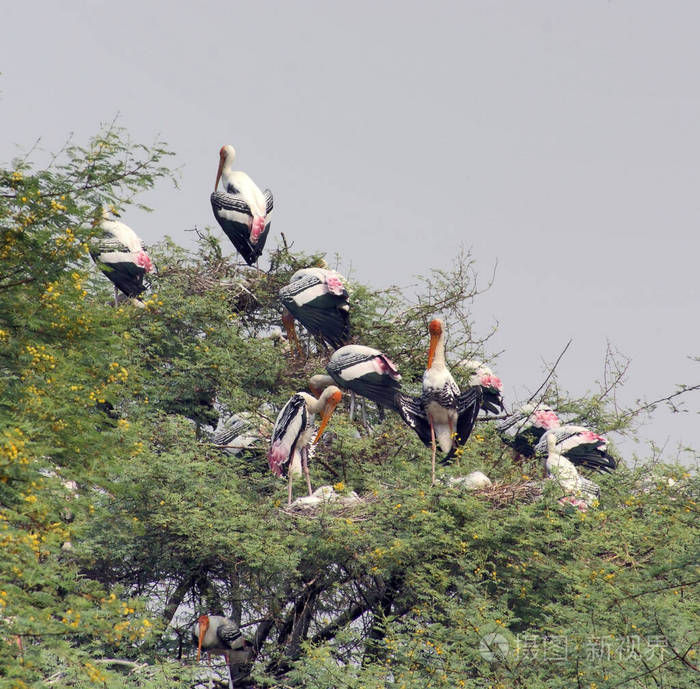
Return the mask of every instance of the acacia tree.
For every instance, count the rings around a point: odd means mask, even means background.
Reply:
[[[11,260],[0,281],[0,333],[8,347],[1,354],[2,456],[0,492],[7,560],[1,564],[0,661],[6,686],[194,686],[208,680],[209,671],[196,666],[188,628],[202,610],[233,616],[255,647],[252,665],[236,669],[236,686],[383,687],[694,686],[697,679],[698,554],[697,477],[681,468],[622,470],[601,480],[601,505],[585,514],[561,507],[555,487],[532,481],[542,468],[516,463],[489,423],[479,423],[456,466],[444,467],[447,476],[478,469],[501,482],[493,490],[471,495],[444,484],[429,488],[429,453],[395,415],[370,412],[371,432],[337,411],[312,466],[313,481],[360,493],[361,504],[306,512],[285,509],[285,488],[268,472],[265,455],[271,423],[286,400],[326,364],[327,352],[311,340],[306,358],[294,358],[280,338],[269,336],[279,325],[278,291],[295,270],[321,258],[293,253],[286,244],[269,254],[269,270],[244,267],[225,257],[216,238],[204,233],[196,251],[187,252],[170,239],[151,249],[158,269],[143,309],[110,307],[108,283],[90,267],[85,251],[94,210],[104,199],[123,204],[137,187],[161,176],[162,146],[135,160],[117,132],[109,130],[86,150],[70,149],[60,172],[33,172],[18,165],[3,175],[7,240],[0,249]],[[398,287],[381,291],[351,282],[352,326],[358,341],[381,349],[399,363],[407,390],[417,392],[425,361],[427,321],[439,314],[448,323],[450,361],[483,354],[484,342],[475,333],[468,307],[479,291],[472,258],[466,255],[451,271],[431,273],[418,286],[410,303]],[[212,444],[209,431],[217,416],[249,411],[261,441],[245,452],[232,457]],[[572,404],[571,411],[591,419],[600,433],[619,421],[606,413],[604,394],[593,404]],[[25,202],[46,210],[20,233]],[[21,268],[31,241],[39,245],[44,257]],[[45,201],[52,186],[65,197]],[[24,192],[36,181],[37,201]]]

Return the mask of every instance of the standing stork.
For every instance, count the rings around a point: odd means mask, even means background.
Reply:
[[[309,496],[312,492],[308,466],[309,448],[313,434],[313,423],[315,414],[322,413],[321,423],[312,444],[316,444],[324,431],[335,408],[342,398],[342,390],[332,385],[326,388],[318,399],[305,392],[298,392],[292,396],[280,412],[276,420],[272,436],[270,449],[268,453],[268,461],[272,473],[277,476],[282,476],[282,466],[287,464],[288,482],[288,506],[292,501],[292,485],[293,475],[305,474]]]
[[[374,401],[380,408],[387,407],[396,409],[401,377],[395,364],[382,352],[371,347],[353,344],[344,346],[336,350],[330,358],[326,367],[329,375],[318,374],[309,379],[309,388],[318,397],[327,385],[334,383],[339,387],[351,391],[351,421],[354,413],[355,394]]]
[[[270,228],[270,214],[273,208],[273,197],[269,189],[262,192],[252,179],[244,172],[231,169],[236,153],[232,145],[223,145],[220,150],[220,160],[216,178],[214,191],[210,198],[214,214],[219,224],[248,265],[252,265],[262,253]],[[220,179],[224,192],[217,191]]]
[[[101,221],[97,224],[102,234],[92,239],[90,245],[90,254],[94,261],[102,271],[114,284],[115,306],[118,306],[118,291],[123,292],[128,298],[137,299],[145,290],[143,282],[145,274],[151,271],[153,267],[150,258],[144,249],[141,240],[131,228],[125,224],[111,219],[111,215],[119,217],[116,211],[103,205]]]
[[[558,444],[555,431],[547,431],[542,440],[547,449],[545,461],[545,469],[548,476],[556,481],[565,494],[564,499],[574,497],[573,506],[581,507],[574,500],[578,499],[583,500],[586,508],[601,495],[599,486],[592,481],[580,476],[574,464],[564,456]]]
[[[317,267],[311,267],[298,270],[292,275],[290,283],[281,289],[279,294],[285,309],[282,319],[287,332],[290,343],[294,342],[301,355],[301,347],[294,328],[294,319],[298,320],[311,334],[334,349],[346,345],[350,336],[349,311],[349,296],[340,275],[335,271]]]
[[[252,644],[244,638],[238,626],[233,620],[224,616],[201,614],[193,627],[192,632],[193,642],[197,644],[197,661],[200,660],[201,652],[205,651],[210,654],[220,654],[225,656],[229,677],[229,687],[233,688],[233,681],[231,673],[231,664],[242,664],[249,661],[252,650]]]
[[[601,473],[609,473],[616,469],[617,463],[615,459],[608,451],[608,443],[607,439],[582,426],[567,425],[551,427],[545,436],[541,438],[535,447],[535,456],[545,457],[549,451],[549,443],[554,440],[556,451],[576,466],[582,466]]]
[[[431,483],[435,484],[435,469],[436,445],[450,458],[461,445],[465,443],[472,431],[482,403],[482,391],[480,386],[472,386],[462,393],[453,378],[446,364],[445,355],[444,325],[441,319],[434,319],[429,323],[430,341],[427,368],[423,376],[423,390],[420,398],[412,398],[403,394],[398,395],[399,412],[407,423],[414,429],[424,443],[432,446],[431,469]]]

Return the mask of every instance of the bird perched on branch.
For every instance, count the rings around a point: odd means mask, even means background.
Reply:
[[[547,430],[560,426],[560,421],[554,410],[543,404],[536,405],[528,403],[512,414],[496,427],[502,440],[521,456],[531,458],[535,456],[535,447]]]
[[[497,430],[503,441],[524,457],[546,457],[548,452],[546,434],[551,430],[556,440],[557,450],[576,466],[582,466],[600,472],[611,472],[618,466],[615,459],[608,451],[608,443],[607,439],[582,426],[572,425],[562,425],[558,416],[549,406],[528,404],[498,425]]]
[[[242,634],[237,624],[225,616],[201,614],[193,627],[192,632],[193,643],[197,643],[197,660],[200,660],[201,652],[205,650],[209,654],[219,654],[225,656],[229,677],[229,688],[233,688],[233,678],[231,672],[231,665],[239,665],[247,663],[251,658],[253,651],[253,646]]]
[[[290,343],[294,343],[301,355],[301,347],[294,328],[294,319],[298,320],[309,332],[323,343],[335,349],[344,345],[348,342],[350,335],[349,313],[350,309],[349,296],[341,276],[335,271],[317,267],[309,267],[297,271],[292,275],[290,283],[279,291],[279,295],[286,310],[282,318]]]
[[[123,223],[110,218],[119,215],[116,210],[102,206],[101,219],[97,224],[102,233],[90,241],[90,253],[93,260],[114,285],[115,297],[115,305],[118,305],[118,289],[130,298],[137,299],[146,290],[143,283],[145,274],[154,269],[151,260],[146,252],[140,239],[130,227]]]
[[[482,403],[482,391],[480,386],[473,386],[461,393],[446,364],[445,354],[444,323],[439,319],[434,319],[429,323],[430,341],[427,368],[423,376],[423,390],[420,397],[414,398],[402,394],[398,395],[398,410],[407,424],[413,428],[424,443],[432,446],[431,471],[431,482],[435,484],[435,467],[436,445],[439,445],[442,452],[447,453],[446,460],[450,459],[461,445],[465,443],[472,431]]]
[[[549,451],[549,442],[554,439],[556,451],[575,465],[584,467],[601,473],[610,472],[616,469],[617,463],[615,459],[608,451],[608,442],[606,438],[582,426],[566,425],[564,426],[556,426],[547,432],[546,437],[541,438],[535,447],[535,456],[544,457]]]
[[[214,191],[210,198],[214,214],[219,224],[248,265],[252,265],[262,253],[270,228],[270,217],[273,207],[273,199],[271,191],[267,189],[263,192],[245,172],[232,170],[232,166],[236,153],[232,145],[223,145],[220,150],[220,160],[216,178]],[[224,192],[217,191],[220,179]]]
[[[382,352],[373,348],[361,345],[352,344],[341,347],[332,354],[326,367],[329,375],[319,374],[312,376],[309,382],[309,388],[318,397],[326,386],[335,383],[338,387],[351,391],[351,420],[353,417],[356,394],[373,401],[382,408],[387,407],[396,409],[401,377],[395,364]]]
[[[496,414],[505,411],[502,394],[502,381],[495,375],[491,369],[478,360],[465,360],[459,362],[457,366],[466,370],[469,374],[468,384],[471,386],[479,385],[482,389],[482,408],[487,414],[490,413]]]
[[[292,481],[294,475],[301,475],[302,470],[306,477],[308,493],[312,494],[308,465],[310,445],[313,434],[313,423],[315,414],[322,413],[321,424],[313,441],[315,445],[322,435],[335,408],[342,398],[342,392],[335,385],[326,387],[318,400],[306,392],[299,392],[293,395],[279,413],[274,426],[268,458],[270,469],[275,476],[282,476],[282,466],[287,466],[288,480],[288,504],[292,503]]]
[[[231,619],[224,616],[201,614],[192,629],[193,643],[197,643],[197,660],[200,660],[201,651],[205,651],[211,654],[220,654],[225,656],[227,664],[245,662],[248,658],[252,644],[244,638],[237,624]]]

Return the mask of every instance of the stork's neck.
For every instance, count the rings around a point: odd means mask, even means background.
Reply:
[[[304,393],[307,401],[307,407],[310,413],[317,414],[323,411],[329,399],[333,393],[337,391],[336,387],[331,385],[324,389],[320,397],[316,399],[311,396]]]
[[[445,351],[445,343],[444,334],[441,333],[438,339],[436,344],[432,362],[431,368],[436,369],[442,369],[446,368]]]

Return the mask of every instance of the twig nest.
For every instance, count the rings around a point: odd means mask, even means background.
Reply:
[[[357,504],[363,501],[355,491],[350,491],[347,495],[339,494],[331,485],[324,485],[315,490],[312,495],[302,497],[297,499],[290,505],[290,509],[295,510],[312,510],[319,507],[324,504],[336,503],[344,506]]]
[[[492,482],[482,471],[476,471],[462,477],[451,477],[447,479],[447,484],[452,487],[457,487],[466,490],[482,490],[492,486]]]

